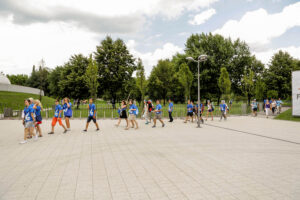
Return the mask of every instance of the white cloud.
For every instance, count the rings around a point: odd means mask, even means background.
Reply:
[[[6,73],[21,73],[30,74],[32,65],[37,64],[43,58],[45,61],[47,66],[53,68],[58,65],[61,65],[68,61],[71,55],[81,53],[87,55],[95,50],[97,43],[94,39],[96,35],[82,30],[74,26],[62,22],[58,23],[50,22],[46,24],[37,23],[25,26],[13,24],[11,17],[8,20],[0,19],[0,31],[1,35],[0,40],[0,71],[4,71]]]
[[[268,64],[270,61],[273,55],[279,51],[280,50],[285,51],[283,52],[288,52],[291,56],[295,58],[300,59],[300,46],[298,47],[294,46],[291,46],[287,47],[274,49],[270,49],[266,51],[260,52],[254,52],[254,53],[258,59],[262,61],[263,63]]]
[[[127,46],[130,52],[137,58],[141,58],[145,67],[146,74],[149,75],[151,71],[153,66],[155,66],[160,59],[171,59],[173,55],[174,55],[177,53],[182,53],[183,51],[183,49],[171,43],[167,43],[162,46],[162,48],[158,48],[152,52],[142,53],[136,50],[137,43],[133,40],[129,40],[127,43]]]
[[[193,19],[189,21],[190,24],[195,25],[200,25],[204,23],[214,15],[216,14],[216,10],[212,8],[207,10],[206,10],[196,15],[195,15]]]
[[[298,2],[285,7],[281,12],[273,14],[269,14],[266,10],[262,9],[263,8],[254,11],[248,12],[238,21],[236,20],[230,20],[225,23],[223,27],[213,32],[218,33],[224,36],[229,36],[235,39],[240,38],[248,43],[252,48],[254,50],[258,49],[267,44],[271,42],[272,39],[278,37],[282,35],[291,28],[296,26],[300,26],[300,2]]]

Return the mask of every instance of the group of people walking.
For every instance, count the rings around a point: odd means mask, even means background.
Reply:
[[[268,118],[271,112],[274,116],[277,111],[277,114],[279,114],[281,113],[282,103],[283,103],[281,99],[279,97],[277,100],[272,98],[273,99],[265,99],[263,105],[263,109],[267,118]],[[252,113],[255,118],[257,116],[258,106],[259,108],[259,103],[254,99],[251,104]]]
[[[20,144],[25,144],[28,140],[32,138],[36,141],[39,137],[43,137],[42,131],[40,126],[42,123],[42,117],[41,112],[43,109],[41,102],[39,100],[35,100],[32,98],[24,100],[25,107],[22,114],[22,122],[24,126],[24,140],[21,141]],[[64,129],[64,133],[71,131],[70,124],[70,118],[72,118],[72,104],[69,98],[63,98],[63,105],[60,105],[59,100],[56,100],[55,103],[54,115],[52,119],[51,130],[48,134],[54,134],[54,128],[57,123]],[[89,99],[89,103],[87,107],[89,111],[85,129],[82,131],[87,132],[88,127],[90,122],[93,121],[96,126],[96,131],[100,131],[99,126],[96,120],[96,107],[94,103],[93,104],[93,99]],[[65,121],[65,125],[63,124],[62,119],[62,112],[64,115]],[[33,132],[35,128],[36,132]]]
[[[23,144],[26,143],[30,137],[36,140],[40,137],[43,137],[42,131],[40,126],[42,123],[42,117],[41,113],[43,109],[41,102],[32,98],[24,100],[25,107],[23,113],[24,136],[24,140],[19,143]],[[54,115],[51,124],[51,131],[47,134],[54,134],[54,130],[57,123],[64,129],[63,133],[66,133],[71,130],[70,125],[70,119],[73,115],[72,108],[72,104],[67,97],[62,100],[62,106],[58,100],[55,101]],[[139,125],[136,119],[139,113],[139,109],[134,100],[127,101],[123,100],[118,110],[119,118],[116,127],[118,127],[123,119],[126,123],[125,131],[131,128],[139,129]],[[199,120],[204,124],[203,114],[206,109],[206,121],[210,118],[214,121],[214,114],[215,107],[212,102],[208,100],[206,103],[206,108],[204,104],[200,102],[200,108],[198,103],[188,100],[187,107],[186,105],[187,113],[184,123],[191,122],[198,120],[198,112],[199,114]],[[166,127],[162,117],[163,109],[159,100],[156,100],[156,105],[154,106],[151,100],[144,100],[144,106],[142,112],[142,116],[145,120],[145,124],[149,125],[153,119],[153,123],[152,127],[155,128],[158,120],[161,123],[162,127]],[[96,131],[100,130],[99,126],[96,119],[97,114],[96,107],[92,98],[90,98],[87,107],[89,113],[84,131],[87,132],[90,123],[92,120],[96,127]],[[270,112],[275,113],[275,112],[280,113],[282,102],[279,97],[279,100],[271,99],[265,99],[263,107],[267,117],[269,116]],[[227,114],[233,102],[229,101],[230,107],[226,103],[224,99],[219,106],[220,114],[220,120],[227,120]],[[170,98],[168,108],[169,122],[173,122],[173,118],[174,104]],[[252,112],[254,116],[257,116],[258,107],[258,103],[255,98],[251,104]],[[62,121],[62,113],[65,120],[65,125]],[[127,113],[127,104],[129,104],[129,109]]]

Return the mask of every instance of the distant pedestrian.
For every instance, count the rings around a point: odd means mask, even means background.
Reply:
[[[187,113],[186,118],[184,122],[184,123],[188,123],[187,122],[189,119],[190,117],[192,122],[193,122],[193,106],[190,100],[188,100],[187,107]]]
[[[203,124],[204,122],[204,121],[202,117],[203,112],[204,108],[204,106],[201,102],[200,100],[200,108],[198,108],[199,106],[197,101],[196,110],[196,114],[198,119],[198,112],[201,112],[199,113],[200,117],[200,120]]]
[[[43,135],[42,136],[42,131],[40,125],[41,123],[42,125],[42,117],[41,112],[43,108],[41,102],[38,100],[34,100],[34,104],[33,109],[35,110],[36,122],[35,126],[36,130],[36,134],[38,134],[38,137],[42,137]]]
[[[131,122],[132,126],[133,129],[135,125],[135,129],[138,129],[138,124],[136,120],[136,118],[138,114],[138,108],[133,100],[130,100],[129,103],[129,122]]]
[[[32,106],[30,106],[30,100],[28,99],[24,101],[25,106],[24,111],[24,115],[23,124],[25,128],[24,129],[24,140],[20,142],[20,144],[24,144],[27,143],[28,134],[33,136],[36,141],[38,135],[34,134],[35,121],[36,122],[34,114],[34,110]]]
[[[126,112],[127,106],[127,105],[124,99],[123,101],[122,99],[121,106],[118,111],[119,113],[119,119],[117,125],[116,123],[117,128],[120,124],[122,119],[125,119],[126,123],[126,128],[124,129],[128,130],[129,129],[129,125],[127,115],[127,110]]]
[[[173,122],[173,116],[172,118],[173,109],[174,105],[173,107],[173,103],[171,99],[169,99],[169,105],[168,109],[169,117],[169,122]]]
[[[64,103],[63,108],[65,121],[66,123],[67,130],[70,131],[70,119],[72,116],[72,103],[71,103],[69,98],[65,97],[63,101]]]
[[[211,117],[212,122],[213,120],[213,114],[214,108],[211,102],[210,101],[209,99],[207,102],[207,108],[206,119],[207,122],[209,114]]]
[[[271,106],[268,99],[267,101],[266,99],[265,107],[265,111],[267,119],[269,115],[270,110],[271,112],[270,108],[271,110]]]
[[[222,100],[220,105],[220,109],[221,113],[220,120],[221,121],[224,116],[224,120],[227,120],[227,116],[225,115],[228,113],[226,113],[228,109],[228,107],[226,103],[225,104],[225,100]]]
[[[162,127],[166,126],[165,125],[163,121],[162,120],[162,107],[159,100],[157,100],[156,103],[156,107],[154,111],[155,112],[154,121],[153,119],[154,125],[151,127],[154,128],[156,127],[156,122],[157,118],[162,124]]]
[[[280,98],[276,101],[277,113],[278,114],[282,113],[281,112],[282,103],[283,103],[281,99]]]
[[[151,100],[148,100],[148,119],[149,121],[148,122],[151,123],[153,109],[153,105]],[[149,123],[145,123],[147,124]]]
[[[271,108],[273,116],[274,115],[276,110],[276,100],[274,99],[272,99]]]
[[[63,127],[64,131],[63,133],[66,133],[67,131],[66,127],[63,124],[61,118],[61,114],[63,111],[62,107],[59,103],[59,100],[56,100],[55,103],[56,107],[55,105],[55,110],[54,117],[52,119],[51,128],[51,132],[47,133],[50,134],[54,134],[54,128],[58,120],[59,125]]]
[[[96,126],[96,131],[97,131],[101,130],[99,128],[99,126],[96,120],[96,107],[94,103],[93,104],[93,100],[91,97],[89,100],[88,111],[89,109],[89,114],[87,119],[86,128],[85,127],[84,132],[87,132],[88,128],[90,122],[93,121]]]
[[[253,116],[256,117],[257,115],[258,104],[256,100],[257,99],[254,99],[251,104],[252,112]]]
[[[148,105],[147,100],[144,100],[143,116],[143,117],[145,120],[145,124],[146,124],[150,123],[148,121]]]

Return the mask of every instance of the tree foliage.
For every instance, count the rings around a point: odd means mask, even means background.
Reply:
[[[230,95],[231,89],[231,82],[229,78],[229,74],[224,66],[223,68],[222,66],[220,76],[218,81],[218,85],[222,94],[226,100],[228,100]]]
[[[85,80],[86,84],[89,89],[90,98],[91,97],[95,99],[97,98],[97,92],[99,84],[98,79],[98,68],[97,64],[95,60],[94,61],[91,54],[90,57],[88,61],[88,66],[85,73]]]

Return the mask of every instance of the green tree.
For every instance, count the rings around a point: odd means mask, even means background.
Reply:
[[[230,77],[232,91],[237,94],[241,93],[241,89],[240,87],[242,76],[246,67],[251,65],[251,56],[249,48],[247,44],[238,40],[232,42],[230,38],[224,38],[223,36],[216,34],[214,35],[210,33],[208,34],[201,33],[203,34],[193,34],[188,38],[186,43],[185,54],[194,58],[195,60],[199,55],[204,54],[208,55],[208,60],[200,65],[200,76],[201,86],[206,86],[201,88],[201,98],[216,98],[220,101],[221,92],[218,86],[218,79],[220,76],[220,72],[222,67],[226,68],[229,74],[229,79]],[[193,74],[197,75],[197,63],[190,62],[189,65],[191,70]],[[192,88],[192,96],[196,99],[197,93],[197,81],[194,81]]]
[[[250,104],[251,97],[254,95],[254,88],[255,90],[254,83],[254,72],[250,69],[247,70],[246,69],[242,78],[241,85],[242,86],[242,90],[244,94],[247,97],[248,101],[249,106]]]
[[[87,57],[86,57],[81,54],[77,54],[79,55],[73,55],[65,65],[63,66],[61,74],[61,78],[58,83],[58,85],[61,89],[61,94],[70,98],[79,99],[81,99],[89,97],[89,89],[86,85],[85,79],[86,80],[85,74],[88,67],[89,62]]]
[[[186,101],[191,98],[190,96],[190,92],[193,81],[193,75],[188,66],[186,63],[184,63],[180,65],[180,68],[177,74],[179,82],[180,82],[184,89],[185,101]]]
[[[298,61],[290,56],[287,52],[279,51],[278,53],[274,54],[272,58],[268,69],[265,75],[265,80],[267,84],[267,88],[269,92],[269,90],[273,90],[277,91],[278,95],[278,97],[285,98],[286,98],[290,97],[291,93],[291,71],[299,69],[297,63]]]
[[[229,78],[229,74],[224,66],[223,68],[222,66],[220,76],[218,81],[218,85],[223,96],[224,96],[225,100],[229,100],[230,96],[231,88],[231,82]]]
[[[61,66],[57,66],[56,68],[51,71],[48,77],[49,84],[48,89],[49,87],[50,96],[52,96],[56,98],[61,97],[63,97],[63,91],[61,87],[59,87],[59,83],[63,78],[62,74],[63,72],[63,67]]]
[[[107,36],[101,43],[97,48],[95,53],[94,51],[95,59],[98,65],[99,77],[99,83],[100,85],[98,95],[105,94],[106,98],[112,98],[114,101],[118,98],[124,98],[131,89],[130,87],[126,87],[128,82],[133,80],[132,74],[136,70],[136,66],[134,62],[135,61],[133,57],[129,52],[124,42],[120,39],[113,41],[111,37]]]
[[[141,59],[138,59],[137,67],[136,78],[136,84],[138,91],[139,95],[140,93],[140,98],[136,98],[141,101],[142,99],[143,101],[145,96],[146,90],[146,83],[147,85],[145,74],[145,70]]]
[[[172,96],[171,90],[174,77],[174,67],[172,63],[168,59],[166,60],[159,60],[158,63],[152,70],[148,80],[147,89],[149,97],[153,99],[163,99],[165,105],[165,101],[167,98]]]
[[[98,79],[98,67],[96,62],[92,57],[92,55],[90,55],[90,57],[88,61],[88,66],[86,70],[85,77],[85,79],[87,86],[89,89],[90,96],[95,99],[97,98],[97,92],[99,84]]]
[[[16,75],[6,75],[9,80],[10,80],[11,84],[24,86],[28,86],[28,79],[29,79],[28,75],[22,74],[18,74]]]
[[[255,85],[255,95],[256,99],[261,101],[265,98],[266,94],[265,96],[266,88],[266,84],[264,82],[261,77],[258,77],[256,82]]]

